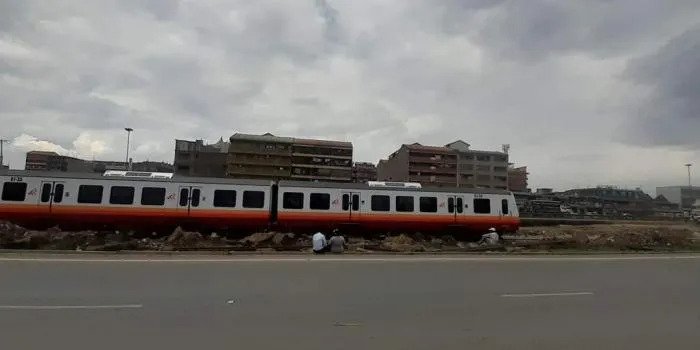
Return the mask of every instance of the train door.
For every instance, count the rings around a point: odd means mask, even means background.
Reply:
[[[361,201],[359,192],[342,192],[342,210],[348,213],[348,220],[351,221],[354,219],[358,219],[360,214],[360,205]]]
[[[180,186],[179,188],[178,209],[185,211],[189,214],[193,208],[196,208],[200,206],[201,191],[201,187],[195,186]]]
[[[42,181],[41,186],[41,191],[38,204],[44,213],[51,213],[53,205],[56,203],[62,203],[64,195],[65,182],[59,181]]]
[[[454,219],[453,222],[458,223],[459,222],[458,217],[464,213],[464,200],[462,196],[458,195],[448,195],[447,202],[448,213],[452,214]]]

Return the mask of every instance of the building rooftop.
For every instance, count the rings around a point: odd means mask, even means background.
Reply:
[[[445,153],[451,153],[453,150],[447,147],[437,146],[426,146],[416,142],[417,143],[409,144],[403,144],[402,147],[405,147],[410,150],[421,150],[438,152]]]
[[[230,138],[231,141],[239,140],[258,141],[266,142],[287,143],[293,143],[295,139],[288,137],[281,137],[273,135],[274,134],[267,133],[260,135],[249,134],[239,133],[234,133]]]

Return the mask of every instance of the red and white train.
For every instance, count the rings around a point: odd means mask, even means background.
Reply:
[[[422,188],[418,185],[398,183],[363,184],[345,183],[327,183],[209,178],[174,177],[170,174],[119,172],[115,174],[80,174],[16,171],[1,171],[0,220],[7,220],[28,226],[54,226],[83,228],[110,227],[152,230],[177,226],[190,227],[202,230],[230,230],[243,231],[273,228],[283,230],[326,230],[338,228],[348,231],[390,231],[394,232],[443,231],[482,232],[493,226],[500,232],[515,232],[519,226],[518,210],[512,193],[500,190],[452,188]]]

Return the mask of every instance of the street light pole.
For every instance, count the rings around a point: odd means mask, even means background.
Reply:
[[[133,129],[128,127],[123,130],[127,131],[127,142],[126,151],[125,168],[126,170],[130,170],[129,163],[129,149],[130,139],[130,135],[133,130]]]
[[[691,168],[692,164],[690,163],[684,165],[687,167],[688,175],[688,185],[690,189],[692,187],[691,178]]]
[[[5,142],[9,142],[9,141],[4,139],[0,139],[0,166],[1,168],[4,164],[4,158],[3,145]]]

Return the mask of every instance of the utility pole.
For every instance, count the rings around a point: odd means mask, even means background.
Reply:
[[[127,140],[126,151],[125,166],[125,170],[130,170],[129,167],[129,153],[130,135],[132,131],[133,133],[133,129],[128,127],[123,130],[127,131]]]
[[[0,166],[1,168],[4,164],[4,160],[3,145],[4,143],[9,142],[9,140],[1,139],[0,140]]]

